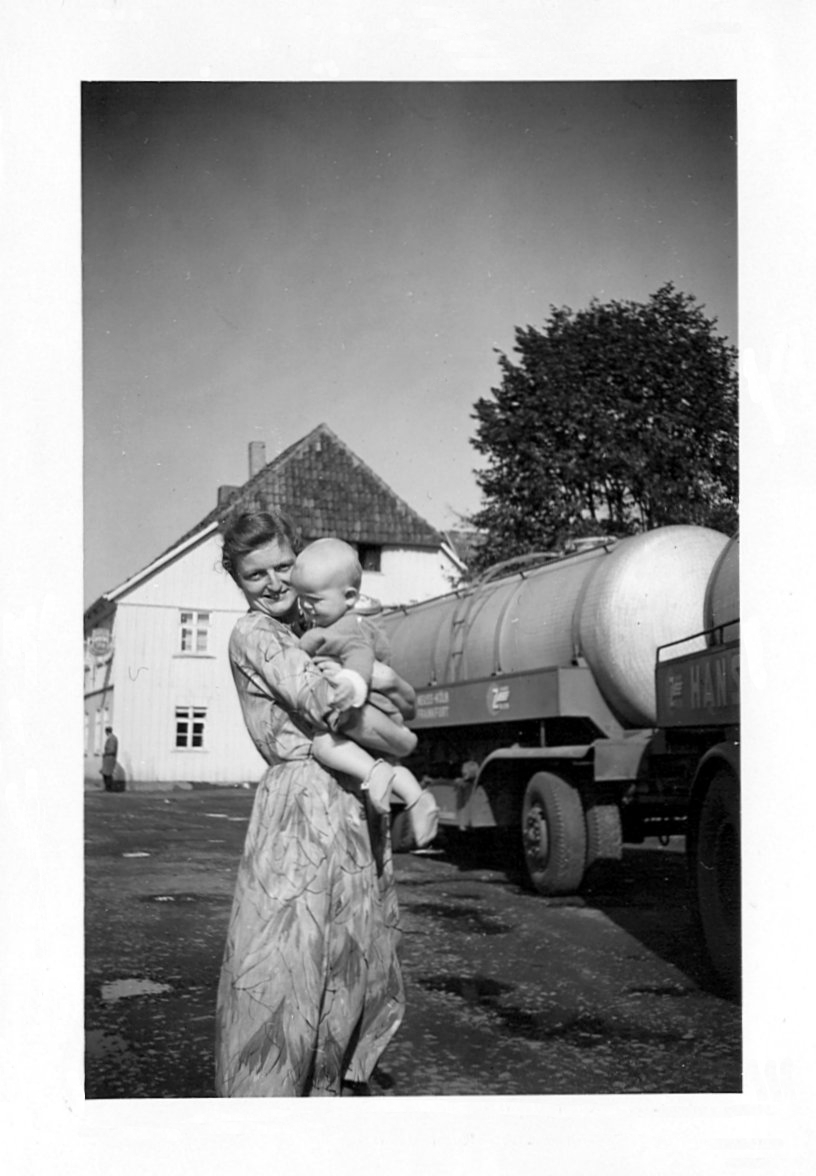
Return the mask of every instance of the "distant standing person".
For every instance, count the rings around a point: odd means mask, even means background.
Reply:
[[[118,740],[111,727],[107,726],[105,730],[106,739],[104,745],[101,772],[104,784],[104,790],[108,792],[116,791],[114,776],[117,761],[118,749]]]

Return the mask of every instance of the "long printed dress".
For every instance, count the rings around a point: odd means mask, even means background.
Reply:
[[[363,804],[310,756],[311,733],[327,729],[333,719],[330,685],[309,660],[288,628],[263,614],[251,612],[237,622],[230,641],[230,661],[248,731],[269,766],[258,787],[239,869],[220,978],[216,1022],[216,1091],[222,1097],[327,1096],[340,1094],[341,1081],[366,1082],[404,1015],[404,990],[398,959],[398,910],[388,840],[379,870],[374,861]]]

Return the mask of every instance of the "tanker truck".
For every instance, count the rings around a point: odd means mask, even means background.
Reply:
[[[711,961],[725,984],[734,987],[739,969],[739,657],[738,541],[701,526],[671,526],[621,539],[583,540],[570,552],[500,564],[478,582],[429,601],[388,610],[379,619],[391,643],[393,665],[417,690],[417,750],[407,763],[437,798],[442,831],[500,830],[516,846],[526,883],[544,896],[576,893],[590,870],[621,859],[623,843],[640,843],[648,836],[685,835],[694,907]],[[393,833],[397,848],[402,834],[397,815]]]

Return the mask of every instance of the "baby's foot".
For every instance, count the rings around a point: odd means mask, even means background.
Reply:
[[[391,793],[394,770],[393,766],[379,759],[373,766],[361,786],[363,790],[367,790],[373,807],[376,811],[382,814],[390,814]]]
[[[437,835],[439,810],[431,791],[424,790],[419,798],[407,807],[413,833],[417,848],[421,848],[431,843]]]

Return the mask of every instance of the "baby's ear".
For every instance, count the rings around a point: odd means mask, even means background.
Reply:
[[[351,608],[356,604],[360,594],[357,588],[349,586],[344,591],[344,598],[348,607]]]

